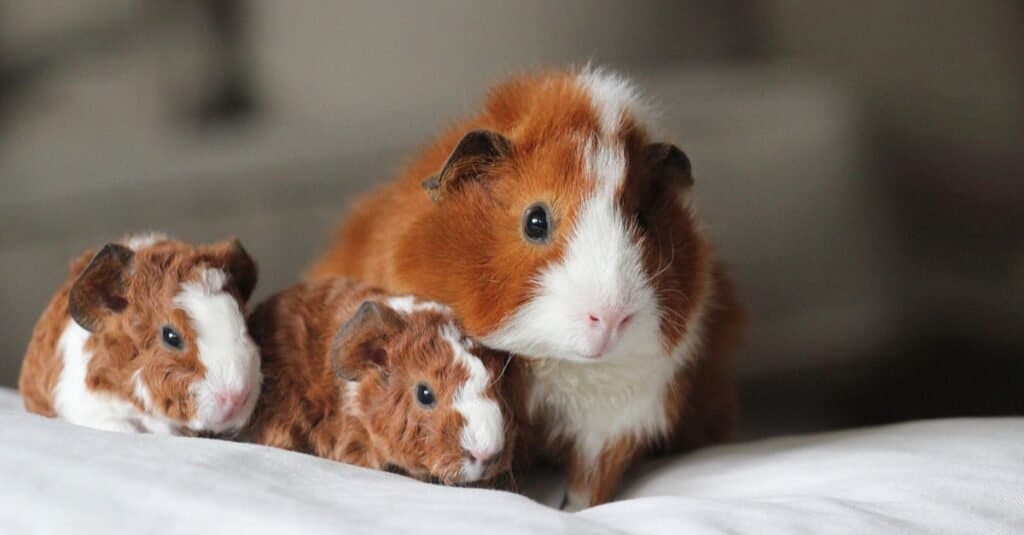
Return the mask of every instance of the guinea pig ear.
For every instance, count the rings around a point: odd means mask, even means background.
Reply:
[[[691,165],[689,159],[684,152],[674,145],[667,143],[653,143],[647,146],[645,156],[652,173],[653,178],[658,189],[662,190],[673,186],[687,188],[693,185],[694,181],[692,175]]]
[[[510,155],[512,151],[512,144],[506,137],[498,133],[486,130],[475,130],[466,134],[460,141],[450,155],[439,173],[425,180],[422,185],[435,202],[440,201],[449,193],[458,189],[468,181],[477,179],[484,175],[487,167],[494,162]]]
[[[224,267],[229,276],[229,283],[236,287],[243,302],[247,302],[255,288],[258,278],[258,266],[242,245],[239,239],[234,237],[214,246],[218,254],[223,256]]]
[[[346,381],[357,381],[369,370],[378,369],[387,377],[389,358],[386,347],[387,340],[406,326],[406,322],[399,313],[383,304],[375,301],[364,301],[356,312],[339,330],[332,344],[329,357],[336,375]]]
[[[125,295],[127,287],[125,274],[131,263],[134,253],[130,248],[114,243],[107,243],[94,257],[72,285],[69,295],[69,312],[73,320],[85,330],[92,332],[98,327],[103,317],[108,314],[119,312],[127,306]]]

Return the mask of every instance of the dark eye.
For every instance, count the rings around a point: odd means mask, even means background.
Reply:
[[[415,395],[418,403],[425,408],[433,408],[436,403],[436,399],[434,394],[430,387],[424,383],[418,383],[415,387]]]
[[[164,344],[169,347],[178,350],[182,349],[183,345],[183,339],[180,333],[172,327],[168,326],[163,326],[161,332],[161,337]]]
[[[550,233],[550,215],[546,207],[541,204],[535,204],[528,208],[524,214],[523,225],[523,234],[529,241],[537,243],[544,243],[548,240]]]

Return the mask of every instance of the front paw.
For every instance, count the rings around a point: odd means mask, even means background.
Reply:
[[[132,422],[124,420],[108,419],[98,420],[86,422],[72,422],[95,429],[106,431],[122,433],[139,433],[143,431],[138,425]]]
[[[576,512],[584,510],[590,506],[590,499],[589,495],[578,493],[570,490],[565,493],[560,509],[566,512]]]

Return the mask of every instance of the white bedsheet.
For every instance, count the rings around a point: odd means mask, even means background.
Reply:
[[[628,481],[621,500],[571,515],[511,493],[473,489],[446,488],[288,452],[222,441],[100,432],[26,414],[12,391],[0,389],[0,533],[269,533],[407,533],[452,535],[484,533],[634,533],[638,534],[771,533],[1024,533],[1024,418],[943,420],[774,440],[710,449],[699,454],[649,463]],[[534,493],[554,497],[559,491],[534,483]]]

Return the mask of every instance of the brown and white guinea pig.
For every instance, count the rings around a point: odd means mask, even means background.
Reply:
[[[400,472],[424,480],[435,480],[445,484],[463,484],[488,480],[509,469],[513,450],[514,414],[504,396],[516,372],[510,356],[489,350],[464,336],[448,307],[407,296],[396,297],[344,278],[328,278],[296,285],[264,301],[249,317],[249,328],[261,350],[264,381],[262,394],[252,421],[242,438],[261,444],[308,453],[351,464]]]
[[[196,245],[174,240],[158,234],[136,235],[83,254],[71,264],[70,277],[51,300],[36,325],[20,372],[19,389],[27,410],[50,417],[59,417],[76,424],[106,430],[178,434],[233,433],[247,423],[257,399],[261,379],[258,350],[246,330],[244,310],[257,279],[257,267],[238,240],[232,239],[209,245]]]
[[[545,73],[512,79],[492,90],[481,112],[445,133],[406,168],[402,176],[357,203],[331,246],[308,273],[310,279],[330,275],[354,276],[393,292],[411,292],[451,306],[471,335],[489,346],[529,357],[526,404],[540,454],[568,464],[567,508],[576,509],[611,499],[624,471],[645,451],[677,451],[725,440],[734,425],[736,402],[731,356],[745,318],[723,267],[718,263],[692,209],[690,160],[677,146],[653,140],[643,101],[629,82],[614,74],[588,67],[580,71]]]

